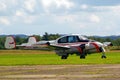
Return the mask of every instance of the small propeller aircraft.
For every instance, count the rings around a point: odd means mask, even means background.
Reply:
[[[53,47],[57,55],[61,56],[61,59],[67,59],[70,54],[73,55],[71,54],[75,54],[81,57],[79,58],[82,59],[86,59],[84,58],[88,55],[86,54],[95,53],[102,53],[101,59],[102,58],[106,58],[106,56],[105,52],[106,52],[104,48],[106,46],[110,44],[106,43],[108,44],[104,44],[100,42],[93,40],[91,40],[83,36],[77,34],[73,34],[71,35],[66,35],[59,38],[55,40],[49,41],[41,41],[37,42],[35,38],[36,37],[31,37],[28,39],[28,43],[24,43],[20,45],[16,45],[14,38],[11,36],[6,37],[5,48],[10,49],[15,48],[19,46],[20,47],[30,48],[35,49],[35,48],[39,49],[37,48],[41,49],[39,48]]]

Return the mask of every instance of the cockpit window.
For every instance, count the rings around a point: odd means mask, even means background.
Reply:
[[[80,42],[88,42],[91,41],[87,38],[83,36],[79,36]]]
[[[60,39],[59,38],[58,43],[67,43],[67,37],[64,37]]]
[[[79,42],[79,40],[77,36],[68,36],[68,43]]]
[[[79,36],[79,39],[82,40],[87,40],[89,39],[83,36]]]

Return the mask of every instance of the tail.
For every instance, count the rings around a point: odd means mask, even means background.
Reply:
[[[5,44],[5,48],[8,49],[13,49],[17,47],[15,46],[28,46],[32,44],[35,44],[37,42],[35,37],[32,36],[28,38],[28,43],[24,43],[20,45],[16,45],[16,43],[13,37],[11,36],[7,36],[6,39]]]
[[[37,42],[36,38],[34,36],[30,36],[28,39],[28,44],[33,44]]]
[[[6,38],[5,45],[6,50],[7,49],[11,49],[16,48],[16,44],[14,39],[13,36],[7,36]]]

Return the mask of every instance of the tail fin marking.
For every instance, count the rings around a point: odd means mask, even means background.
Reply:
[[[11,36],[7,36],[6,38],[5,45],[6,50],[7,49],[11,49],[16,48],[16,44],[14,38]]]

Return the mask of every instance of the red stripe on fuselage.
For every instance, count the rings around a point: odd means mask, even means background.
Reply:
[[[99,47],[96,43],[90,43],[93,44],[98,52],[100,52]]]
[[[76,47],[80,53],[81,55],[82,53],[82,49],[78,46]]]
[[[59,43],[56,45],[61,46],[72,46],[84,44],[87,44],[89,42],[78,42],[74,43]]]
[[[88,42],[77,42],[75,43],[59,43],[55,46],[59,45],[57,46],[65,46],[63,47],[68,46],[75,47],[81,55],[83,52],[81,48],[80,47],[81,44],[88,44]]]

